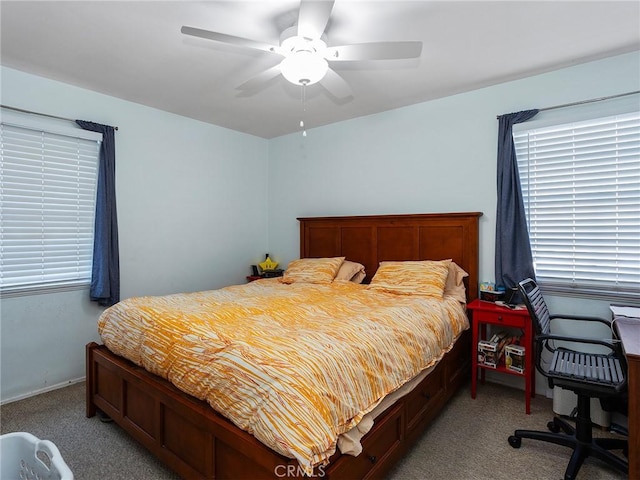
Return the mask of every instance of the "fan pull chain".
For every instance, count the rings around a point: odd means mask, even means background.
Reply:
[[[302,129],[302,133],[303,137],[307,137],[307,134],[304,122],[304,118],[306,111],[306,82],[303,82],[302,85],[301,102],[302,100],[302,118],[300,122],[300,126]]]

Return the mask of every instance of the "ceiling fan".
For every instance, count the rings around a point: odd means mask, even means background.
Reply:
[[[329,66],[329,62],[372,60],[407,59],[420,57],[423,42],[417,41],[402,41],[366,43],[337,46],[329,46],[327,38],[324,32],[329,20],[334,4],[334,0],[301,0],[297,24],[283,31],[280,37],[280,45],[275,45],[222,33],[186,26],[180,28],[183,34],[263,51],[284,57],[280,63],[266,70],[239,86],[239,90],[250,90],[281,74],[291,83],[305,87],[318,82],[337,98],[345,98],[352,94],[348,83]]]

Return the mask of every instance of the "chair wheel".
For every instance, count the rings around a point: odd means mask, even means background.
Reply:
[[[547,423],[547,428],[553,433],[559,433],[560,431],[560,427],[553,421],[551,421]]]
[[[514,448],[520,448],[521,446],[521,438],[517,437],[512,435],[508,437],[508,441],[510,445]]]

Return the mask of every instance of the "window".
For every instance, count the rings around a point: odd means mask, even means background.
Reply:
[[[0,290],[2,294],[22,294],[88,285],[91,277],[96,186],[101,135],[70,127],[44,130],[28,123],[12,124],[3,119],[0,129]]]
[[[551,291],[606,297],[637,297],[640,292],[640,111],[532,129],[523,124],[520,131],[515,131],[514,136],[536,275],[541,285]]]

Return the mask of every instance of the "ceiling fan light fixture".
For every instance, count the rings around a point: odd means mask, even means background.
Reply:
[[[318,53],[314,51],[302,50],[298,50],[285,58],[280,64],[281,73],[288,81],[296,85],[305,86],[314,84],[321,80],[326,74],[328,70],[328,62]]]
[[[282,74],[288,82],[302,87],[303,105],[305,87],[322,81],[322,86],[336,98],[347,98],[353,95],[347,83],[335,70],[329,67],[329,62],[339,61],[344,62],[378,60],[387,60],[419,58],[422,51],[422,41],[380,42],[361,43],[327,47],[328,40],[325,31],[330,20],[335,0],[300,0],[297,23],[281,32],[278,46],[263,42],[209,30],[185,26],[180,30],[183,34],[202,38],[218,42],[266,52],[284,57],[280,63],[269,68],[238,87],[239,90],[247,91]]]

